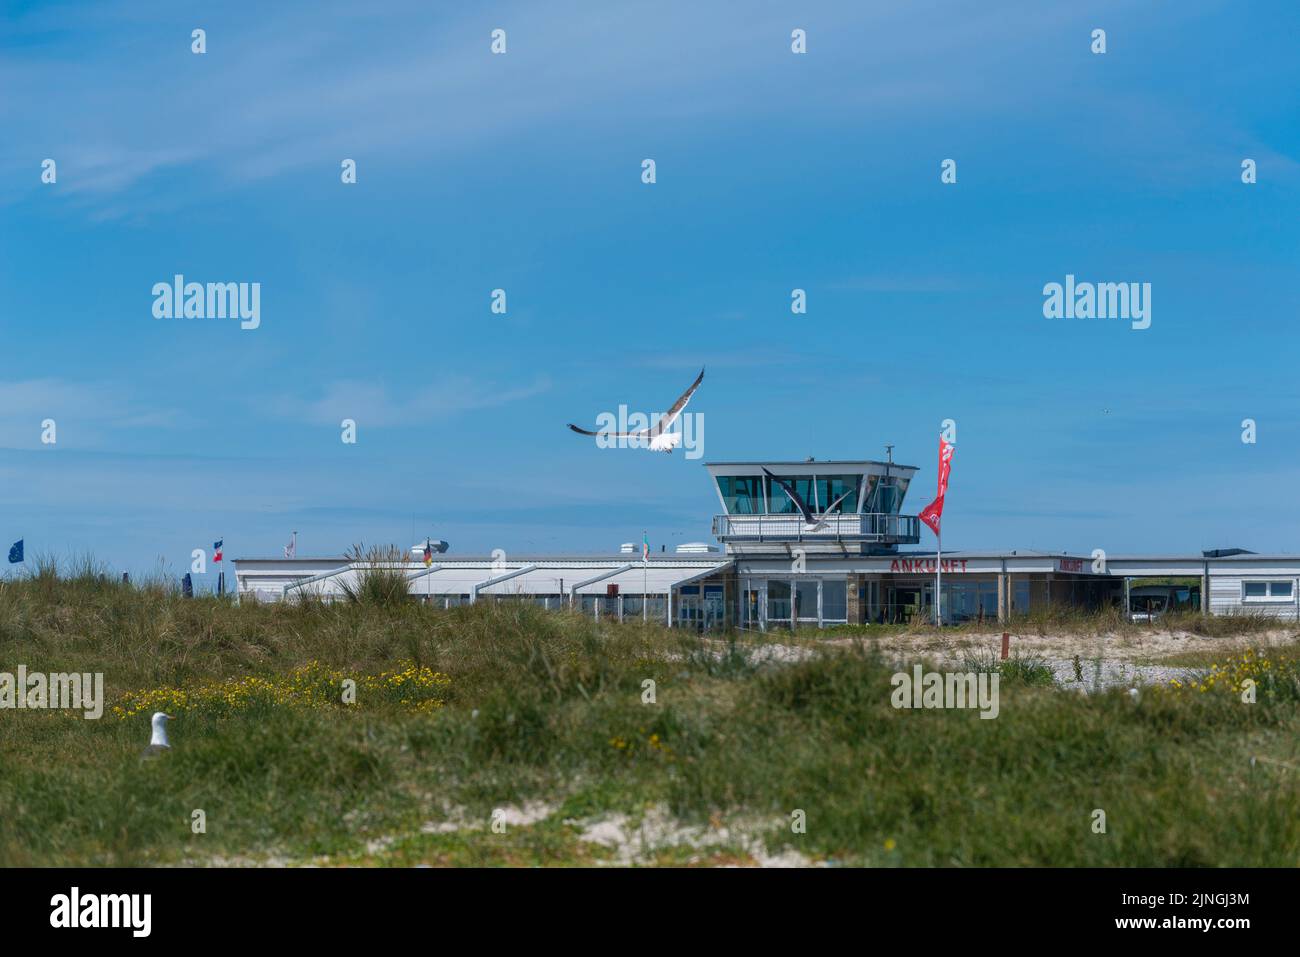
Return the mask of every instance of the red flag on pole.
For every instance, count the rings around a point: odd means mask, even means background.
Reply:
[[[923,509],[919,514],[919,519],[932,529],[937,536],[940,532],[940,525],[951,468],[951,460],[955,447],[940,436],[937,494],[935,500]]]

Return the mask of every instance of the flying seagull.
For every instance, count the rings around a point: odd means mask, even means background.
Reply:
[[[142,758],[151,758],[170,750],[166,730],[166,722],[174,717],[162,712],[155,712],[151,718],[152,733],[150,743],[142,753]]]
[[[653,451],[671,453],[676,446],[680,445],[682,435],[668,431],[700,385],[704,376],[703,368],[696,380],[676,401],[668,412],[664,413],[652,427],[634,432],[596,432],[583,429],[571,423],[567,426],[573,431],[582,435],[649,440],[648,448]]]
[[[790,484],[769,471],[766,467],[762,467],[762,471],[782,488],[801,513],[806,524],[813,531],[819,531],[827,527],[826,520],[817,521],[809,507]],[[849,489],[837,498],[824,510],[823,515],[832,512],[834,508],[857,489]]]

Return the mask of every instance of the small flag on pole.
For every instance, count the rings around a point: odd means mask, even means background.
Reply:
[[[214,552],[213,562],[217,563],[222,562],[222,550],[224,539],[215,541],[213,546]]]
[[[648,534],[643,531],[643,562],[648,562],[649,549]]]
[[[12,545],[9,551],[8,560],[11,564],[24,562],[24,540],[20,539]]]
[[[433,551],[431,543],[427,538],[423,552],[423,559],[425,567],[430,567],[433,561]]]
[[[182,580],[182,593],[184,598],[193,598],[193,587],[191,573],[186,573]]]
[[[296,557],[296,531],[294,531],[291,536],[291,540],[284,548],[284,557],[287,559],[292,559]]]
[[[918,514],[919,520],[929,526],[936,536],[935,584],[934,595],[934,620],[936,627],[942,626],[943,595],[941,581],[942,556],[941,520],[951,469],[951,463],[954,447],[941,435],[940,439],[937,490],[936,498]]]
[[[937,536],[940,532],[941,520],[951,468],[951,462],[954,446],[941,437],[940,442],[937,490],[936,498],[918,514],[919,519],[932,529]]]

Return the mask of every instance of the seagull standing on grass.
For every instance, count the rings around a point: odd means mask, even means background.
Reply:
[[[681,434],[668,431],[700,385],[704,376],[703,368],[696,380],[659,419],[652,427],[634,432],[596,432],[583,429],[571,423],[567,426],[573,431],[582,435],[602,437],[649,439],[649,450],[670,453],[681,443]]]
[[[808,530],[819,531],[827,527],[827,523],[824,518],[818,521],[809,507],[790,484],[772,473],[764,466],[761,470],[782,488],[801,513]],[[833,501],[823,512],[823,516],[832,512],[834,508],[851,494],[858,490],[850,489]]]
[[[151,723],[152,731],[150,743],[141,756],[145,758],[151,758],[170,750],[166,729],[166,722],[174,717],[162,712],[155,712],[152,716]]]

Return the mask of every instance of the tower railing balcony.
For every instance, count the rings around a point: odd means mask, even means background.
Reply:
[[[722,542],[835,542],[895,545],[919,544],[920,539],[920,523],[917,516],[888,513],[832,513],[817,515],[815,524],[809,526],[799,514],[720,515],[713,517],[712,534]]]

